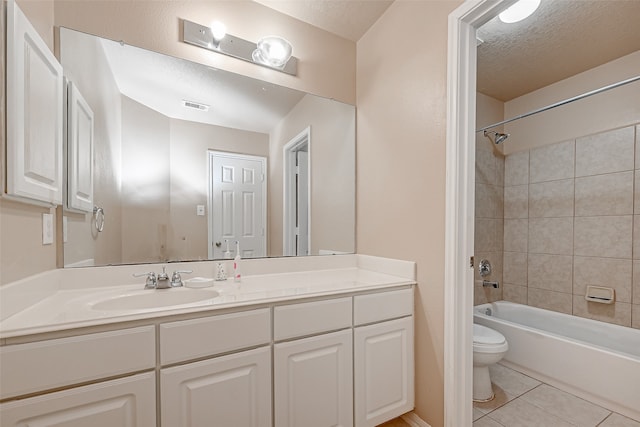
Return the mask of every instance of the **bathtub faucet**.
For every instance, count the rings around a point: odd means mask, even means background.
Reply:
[[[484,287],[491,287],[496,289],[499,288],[499,282],[497,281],[491,281],[483,280],[482,285]]]

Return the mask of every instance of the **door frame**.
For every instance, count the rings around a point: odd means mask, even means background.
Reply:
[[[447,99],[446,168],[445,276],[444,357],[444,405],[445,427],[472,426],[472,361],[474,273],[469,261],[474,253],[475,167],[476,83],[476,29],[513,4],[517,0],[467,0],[448,16]]]
[[[283,146],[283,256],[296,256],[294,243],[295,233],[295,214],[296,210],[294,193],[295,191],[295,174],[293,171],[296,165],[295,160],[295,153],[298,149],[306,144],[308,153],[307,170],[309,175],[307,192],[308,196],[308,208],[307,212],[308,230],[309,235],[307,240],[308,244],[307,253],[311,254],[311,164],[311,127],[309,126],[302,131]]]
[[[207,177],[208,181],[207,186],[208,191],[207,198],[207,220],[208,248],[207,255],[209,260],[214,259],[213,250],[214,239],[213,232],[214,218],[212,206],[213,186],[213,172],[212,167],[214,158],[231,158],[235,159],[259,161],[262,163],[262,194],[263,192],[262,203],[263,233],[263,243],[262,245],[263,257],[267,257],[267,240],[268,236],[267,211],[267,200],[268,196],[267,191],[267,157],[213,150],[207,150]]]

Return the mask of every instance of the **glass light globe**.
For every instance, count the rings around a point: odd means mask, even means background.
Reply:
[[[518,22],[523,20],[532,14],[536,11],[540,4],[540,0],[520,0],[499,14],[499,18],[502,22],[507,23],[513,23]]]
[[[268,36],[259,40],[257,44],[257,48],[252,55],[254,61],[276,68],[281,68],[285,66],[287,62],[291,57],[292,53],[292,45],[284,38],[277,36]]]

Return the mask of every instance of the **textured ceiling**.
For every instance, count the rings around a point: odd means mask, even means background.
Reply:
[[[504,24],[496,17],[479,29],[477,35],[483,42],[478,48],[478,65],[477,86],[479,92],[503,101],[507,101],[540,88],[590,69],[640,49],[640,0],[542,0],[540,7],[532,16],[518,23]]]
[[[394,0],[253,0],[270,8],[355,42],[371,27],[391,4]]]

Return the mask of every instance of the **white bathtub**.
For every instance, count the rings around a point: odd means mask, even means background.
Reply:
[[[606,323],[508,302],[500,301],[474,307],[474,322],[494,329],[502,333],[508,341],[509,349],[501,363],[549,384],[636,420],[640,420],[640,330]]]

